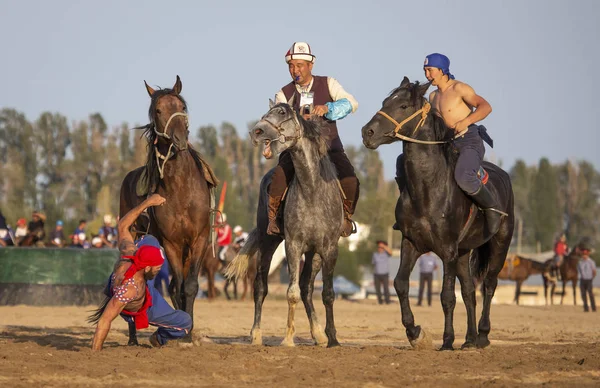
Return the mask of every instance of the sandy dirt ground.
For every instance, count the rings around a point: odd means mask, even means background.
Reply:
[[[584,313],[581,306],[530,306],[494,305],[492,311],[492,345],[484,350],[440,352],[433,349],[442,345],[443,315],[438,299],[432,307],[413,307],[417,323],[426,328],[433,340],[432,350],[411,350],[401,323],[398,303],[380,306],[371,300],[356,302],[338,300],[335,304],[336,324],[341,347],[329,349],[312,345],[306,316],[301,306],[296,310],[297,346],[293,348],[279,346],[284,334],[288,303],[281,299],[267,298],[262,324],[265,346],[251,346],[249,336],[253,315],[253,302],[228,302],[223,299],[213,301],[197,300],[195,307],[195,338],[199,339],[193,347],[183,347],[174,343],[159,349],[148,346],[149,328],[139,333],[141,347],[127,347],[126,325],[120,318],[116,320],[103,351],[95,354],[89,348],[93,329],[84,322],[91,307],[48,307],[0,306],[0,386],[9,387],[41,386],[55,387],[70,386],[182,387],[195,386],[337,386],[350,387],[443,386],[514,386],[531,385],[570,386],[600,386],[600,313]],[[466,325],[464,305],[457,303],[455,315],[456,349],[463,343]],[[322,303],[317,299],[316,304],[323,327],[325,318]]]

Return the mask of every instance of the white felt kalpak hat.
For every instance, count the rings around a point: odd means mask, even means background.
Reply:
[[[316,57],[312,53],[309,45],[305,42],[295,42],[287,52],[285,57],[286,63],[292,60],[300,59],[301,60],[305,60],[309,62],[314,63]]]

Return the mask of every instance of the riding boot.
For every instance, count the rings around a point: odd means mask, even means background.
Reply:
[[[279,227],[277,218],[278,210],[282,200],[282,196],[271,197],[269,194],[268,199],[268,214],[269,224],[267,230],[267,234],[272,235],[281,235],[282,233]]]
[[[498,205],[497,201],[485,185],[481,185],[479,190],[470,195],[477,205],[483,210],[488,228],[490,234],[494,234],[499,230],[502,218],[504,213],[497,209]]]
[[[351,218],[354,212],[354,201],[347,199],[343,199],[344,218],[343,225],[341,235],[341,237],[347,237],[357,232],[356,226],[354,222]]]
[[[406,184],[404,179],[401,177],[396,176],[395,178],[399,191],[400,196],[401,196]],[[396,221],[393,226],[393,230],[400,230],[400,226],[399,226],[397,221]]]

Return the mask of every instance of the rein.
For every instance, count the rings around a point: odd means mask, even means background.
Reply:
[[[431,106],[429,102],[425,102],[422,108],[416,111],[416,112],[399,123],[392,117],[386,113],[380,110],[376,112],[387,119],[395,125],[394,130],[385,136],[396,137],[402,140],[415,143],[432,145],[437,144],[443,144],[448,143],[453,140],[439,141],[431,141],[419,140],[412,137],[406,136],[399,133],[404,125],[412,120],[420,114],[421,118],[410,136],[414,136],[417,132],[424,124],[429,112],[430,112]],[[463,131],[455,135],[453,139],[463,136],[468,130],[468,128]]]

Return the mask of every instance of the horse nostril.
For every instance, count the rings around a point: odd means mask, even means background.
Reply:
[[[371,137],[374,135],[374,131],[371,129],[370,128],[367,132],[368,136]]]

